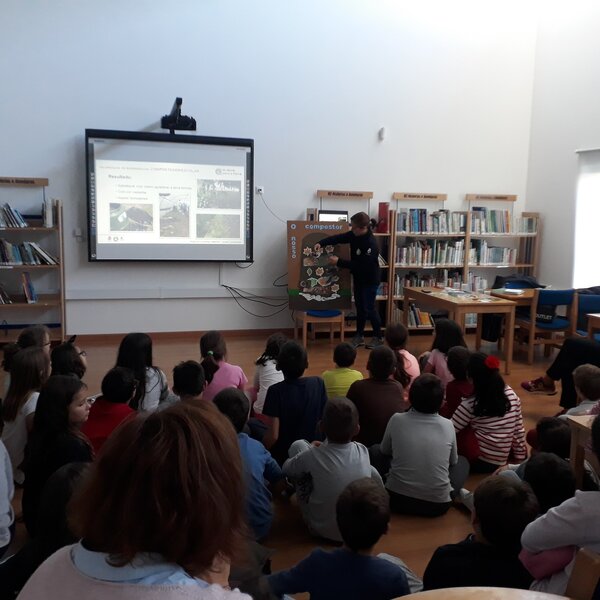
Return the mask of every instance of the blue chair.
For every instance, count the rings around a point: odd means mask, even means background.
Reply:
[[[577,293],[577,314],[574,335],[588,338],[588,320],[587,315],[593,313],[600,313],[600,295],[586,294]],[[591,338],[597,341],[600,341],[600,333],[596,333]]]
[[[576,312],[575,293],[574,289],[564,290],[535,289],[529,317],[520,317],[516,319],[516,325],[528,334],[528,365],[533,363],[535,345],[544,345],[546,357],[550,355],[552,346],[559,344],[563,338],[573,333],[576,322]],[[566,316],[558,315],[556,310],[560,307],[566,307]]]

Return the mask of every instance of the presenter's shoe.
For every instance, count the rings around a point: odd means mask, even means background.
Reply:
[[[357,348],[365,345],[365,341],[363,336],[361,335],[357,335],[352,338],[352,339],[350,343],[355,348]]]
[[[521,387],[530,393],[535,394],[556,395],[557,391],[554,382],[550,385],[545,384],[543,376],[529,381],[521,382]]]
[[[383,341],[381,337],[374,337],[364,346],[368,349],[372,349],[383,345]]]

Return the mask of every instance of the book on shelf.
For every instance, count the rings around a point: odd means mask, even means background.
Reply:
[[[0,209],[0,227],[7,228],[25,228],[29,226],[17,209],[13,209],[7,202]]]
[[[469,252],[469,264],[473,265],[477,264],[483,266],[488,265],[492,266],[503,265],[515,265],[517,262],[517,256],[518,252],[516,248],[500,247],[489,246],[486,240],[475,240]]]
[[[389,233],[389,222],[390,202],[380,202],[378,206],[378,216],[377,221],[376,232],[379,233],[385,234]]]
[[[13,244],[4,239],[0,239],[0,263],[8,265],[58,265],[58,260],[34,242],[24,242],[17,244]]]
[[[461,266],[464,261],[464,240],[453,241],[432,239],[434,240],[418,241],[412,242],[396,249],[396,262],[400,266],[421,266],[452,265]]]
[[[32,304],[38,302],[38,297],[28,272],[23,272],[21,275],[22,281],[22,285],[25,296],[28,304]]]
[[[380,267],[387,266],[388,266],[388,264],[385,258],[380,254],[378,256],[378,263]]]
[[[0,304],[11,304],[13,303],[11,298],[10,297],[10,296],[6,291],[3,286],[0,286]]]
[[[455,211],[452,212],[446,209],[442,209],[431,212],[423,208],[410,208],[408,209],[402,209],[397,212],[397,233],[411,234],[409,233],[422,234],[430,233],[433,234],[457,234],[464,233],[466,226],[466,213]]]

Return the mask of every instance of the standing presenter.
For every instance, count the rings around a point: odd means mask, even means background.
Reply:
[[[350,244],[351,252],[350,261],[334,255],[329,257],[329,263],[342,268],[349,268],[353,277],[353,289],[357,316],[356,325],[356,334],[352,341],[354,348],[365,345],[364,332],[366,321],[370,320],[373,330],[373,338],[365,347],[372,348],[383,345],[380,317],[375,305],[377,292],[380,282],[379,249],[372,228],[373,222],[365,212],[358,212],[351,217],[351,230],[346,233],[325,238],[318,242],[320,246],[343,244]]]

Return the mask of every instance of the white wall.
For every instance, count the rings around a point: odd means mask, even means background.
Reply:
[[[572,3],[546,4],[540,16],[536,53],[531,135],[531,147],[527,193],[527,209],[542,212],[544,220],[540,281],[559,287],[570,287],[573,283],[574,237],[575,233],[575,203],[578,169],[577,149],[600,148],[600,109],[598,101],[600,97],[600,70],[597,65],[600,54],[600,3],[578,0]],[[600,285],[600,269],[597,269],[596,285]]]
[[[183,112],[197,118],[199,134],[255,138],[255,183],[265,186],[265,199],[282,220],[302,217],[307,206],[315,206],[314,191],[318,188],[364,189],[375,191],[375,202],[388,200],[392,191],[428,191],[449,193],[449,208],[463,208],[465,192],[515,193],[525,197],[535,42],[535,20],[526,2],[503,2],[496,10],[479,1],[445,2],[322,0],[248,2],[244,0],[182,0],[176,3],[143,0],[88,2],[57,0],[53,2],[3,0],[0,45],[2,92],[0,150],[1,174],[49,176],[51,196],[64,199],[66,232],[67,321],[69,333],[188,330],[215,327],[226,329],[280,326],[289,323],[287,311],[272,319],[251,318],[228,299],[201,299],[214,294],[221,282],[254,289],[269,289],[274,278],[285,272],[285,228],[257,198],[255,220],[255,265],[246,270],[208,265],[111,265],[86,263],[86,247],[73,239],[72,229],[86,225],[83,131],[87,128],[137,130],[154,128],[159,117],[168,111],[176,94],[184,99]],[[378,143],[376,130],[385,125],[388,139]],[[119,299],[144,295],[149,300]]]

